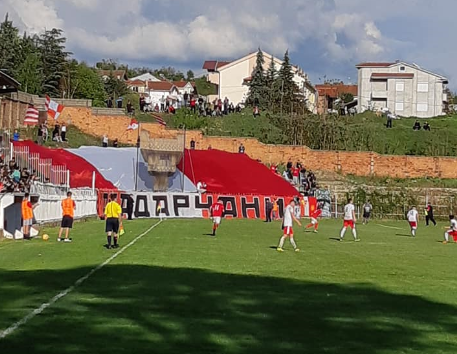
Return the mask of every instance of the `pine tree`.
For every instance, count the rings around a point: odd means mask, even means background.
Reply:
[[[19,32],[18,28],[13,26],[13,22],[9,20],[8,14],[6,14],[5,19],[0,25],[0,69],[5,71],[9,75],[14,77],[16,73],[16,69],[19,62],[20,49],[19,40],[20,42]]]
[[[59,29],[52,29],[44,32],[40,37],[39,46],[43,67],[44,81],[42,87],[42,92],[50,95],[56,97],[60,96],[60,91],[61,80],[64,74],[67,59],[71,53],[65,51],[66,38],[62,36],[63,31]]]
[[[299,87],[294,81],[294,74],[290,62],[289,55],[288,51],[286,51],[282,65],[278,75],[277,82],[281,103],[281,110],[284,112],[291,112],[293,109],[293,105],[298,102]]]
[[[249,85],[248,100],[252,105],[256,106],[265,107],[266,80],[264,72],[264,65],[265,61],[264,58],[263,53],[259,47],[258,53],[257,51],[256,65],[253,70],[251,77],[251,81]]]
[[[42,83],[44,79],[42,71],[42,65],[41,58],[36,45],[38,40],[38,36],[29,37],[25,32],[22,39],[20,42],[21,53],[20,58],[20,62],[17,68],[15,77],[21,84],[21,90],[28,93],[35,94],[41,94]]]
[[[278,72],[277,72],[274,60],[274,58],[272,55],[269,67],[267,71],[266,78],[266,90],[267,104],[270,110],[271,111],[275,104],[276,90],[276,81]]]

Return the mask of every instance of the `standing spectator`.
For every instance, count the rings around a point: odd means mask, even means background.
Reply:
[[[121,206],[117,203],[116,198],[117,200],[117,194],[111,194],[109,203],[106,206],[104,212],[105,217],[106,221],[105,231],[107,234],[107,243],[106,248],[108,249],[115,248],[119,248],[118,241],[118,234],[119,230],[122,225],[122,210]],[[114,247],[111,246],[112,240],[114,241]]]
[[[20,179],[21,179],[22,182],[27,183],[28,183],[30,177],[30,173],[29,173],[27,168],[25,166],[22,170]]]
[[[273,163],[270,167],[270,171],[275,174],[277,174],[278,170],[277,172],[277,168]]]
[[[240,154],[244,154],[245,152],[245,148],[242,142],[239,147],[239,152]]]
[[[202,194],[206,193],[207,189],[207,187],[206,183],[205,183],[201,181],[199,181],[196,186],[197,187],[197,191],[201,194]]]
[[[273,204],[271,201],[272,200],[267,200],[266,205],[266,222],[272,222],[272,218]]]
[[[10,171],[15,171],[13,170],[18,168],[18,166],[16,162],[15,157],[11,157],[13,158],[9,161],[8,166]]]
[[[18,166],[15,166],[15,167],[12,173],[11,177],[14,183],[19,183],[21,179],[21,173]]]
[[[426,220],[426,226],[429,226],[430,221],[436,226],[437,224],[434,218],[434,211],[433,207],[429,201],[425,210]]]
[[[19,130],[15,130],[13,136],[13,141],[17,142],[18,140],[19,142],[20,135],[18,131]]]
[[[184,101],[184,107],[187,108],[189,99],[189,94],[186,92],[185,92],[183,97]]]
[[[272,213],[273,220],[278,220],[279,218],[279,206],[276,198],[273,202],[273,206]]]
[[[224,115],[228,115],[229,103],[229,101],[227,97],[225,97],[223,104],[223,111]]]
[[[170,100],[167,98],[165,102],[165,109],[169,114],[170,112],[169,110],[171,105],[170,104]]]
[[[57,241],[60,242],[62,241],[62,234],[65,229],[65,237],[64,242],[69,243],[73,241],[69,236],[70,229],[72,229],[74,217],[74,212],[76,208],[76,204],[72,198],[72,192],[67,192],[67,198],[63,200],[61,204],[63,218],[62,216],[61,226],[58,237]]]
[[[67,124],[63,123],[61,129],[61,140],[65,142],[67,141],[66,137],[67,129],[66,125]]]
[[[288,170],[292,169],[293,165],[292,161],[290,158],[289,160],[286,167],[287,167],[287,171]]]
[[[260,116],[260,112],[258,106],[255,106],[253,110],[253,117],[255,118],[259,116]]]
[[[56,124],[52,134],[52,140],[58,142],[62,142],[61,136],[60,133],[60,126],[57,124]]]
[[[193,138],[190,143],[190,148],[191,150],[195,150],[196,146],[196,143]]]
[[[292,171],[293,182],[297,187],[299,184],[300,168],[299,169],[298,165],[294,167],[293,166]]]
[[[128,115],[133,115],[134,111],[133,106],[130,100],[128,100],[127,107],[127,111]]]
[[[113,108],[113,97],[109,97],[106,103],[107,103],[107,108]]]
[[[37,144],[39,145],[43,145],[43,132],[42,125],[40,125],[37,131]]]
[[[109,140],[107,134],[104,134],[102,141],[102,147],[106,148],[107,147],[108,147]]]
[[[120,97],[116,100],[117,106],[118,109],[122,109],[123,107],[123,99],[124,98]]]
[[[118,139],[116,138],[113,142],[113,147],[116,148],[118,147]]]
[[[145,99],[143,96],[141,96],[139,101],[140,111],[143,112],[144,112],[144,108],[146,104]]]
[[[127,210],[128,220],[132,220],[134,205],[134,201],[133,194],[129,194],[127,198]]]
[[[196,114],[196,101],[194,97],[192,97],[190,101],[190,105],[191,111],[193,114]]]
[[[387,121],[386,128],[392,128],[393,117],[391,113],[387,113]]]
[[[160,100],[160,110],[161,112],[165,112],[165,96],[163,95]]]

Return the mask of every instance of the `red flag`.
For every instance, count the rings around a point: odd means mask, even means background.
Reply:
[[[154,117],[157,123],[158,123],[163,126],[165,126],[168,124],[159,116],[154,115]]]
[[[39,112],[35,107],[31,106],[29,106],[26,112],[24,123],[26,125],[37,125],[39,122]]]
[[[57,120],[62,112],[64,108],[64,106],[52,100],[51,99],[50,97],[46,95],[45,107],[46,107],[49,116],[50,116],[55,120]]]
[[[133,131],[138,129],[139,127],[138,121],[136,119],[132,119],[128,127],[127,126],[127,131]]]

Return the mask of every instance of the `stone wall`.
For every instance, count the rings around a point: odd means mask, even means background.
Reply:
[[[190,141],[195,140],[197,149],[206,149],[210,146],[214,149],[218,149],[230,152],[237,152],[239,145],[243,143],[249,156],[268,164],[273,164],[285,163],[289,160],[300,161],[308,168],[323,171],[338,171],[344,174],[351,174],[363,176],[373,175],[403,178],[425,177],[444,178],[457,178],[457,158],[434,157],[398,156],[383,155],[367,152],[316,151],[303,146],[266,145],[252,138],[213,137],[205,136],[199,131],[188,131],[186,137],[186,146],[189,147]],[[86,133],[102,137],[106,133],[111,140],[117,138],[122,143],[135,144],[138,132],[126,132],[127,127],[130,121],[129,117],[116,117],[96,116],[92,115],[90,109],[82,108],[65,108],[61,120],[74,125]],[[174,138],[182,131],[165,129],[156,123],[142,123],[141,128],[149,131],[152,137],[163,138]]]

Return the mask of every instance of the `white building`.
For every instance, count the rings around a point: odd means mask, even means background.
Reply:
[[[248,94],[249,88],[247,84],[251,79],[252,73],[256,65],[257,51],[232,62],[222,61],[206,61],[202,68],[208,71],[207,80],[212,83],[218,86],[218,93],[217,97],[223,100],[226,96],[233,104],[244,103]],[[294,79],[308,103],[308,108],[315,113],[317,106],[317,92],[302,69],[297,66],[291,66],[294,73]],[[281,67],[282,61],[263,51],[265,61],[263,70],[267,71],[272,59],[278,72]]]
[[[166,81],[158,81],[160,82],[149,81],[145,90],[144,93],[147,94],[147,102],[153,105],[160,104],[162,98],[171,100],[177,109],[184,101],[184,96],[186,93],[190,95],[194,90],[194,84],[190,82],[184,81],[176,81],[172,82]]]
[[[145,73],[145,74],[140,75],[130,79],[132,81],[137,81],[149,82],[147,81],[157,82],[162,81],[153,75],[149,73]]]
[[[445,91],[448,80],[444,77],[424,69],[415,64],[411,64],[404,62],[399,61],[390,63],[362,63],[357,65],[358,73],[358,112],[362,112],[370,109],[378,110],[383,109],[387,109],[399,116],[410,117],[428,118],[443,115],[447,97]]]

